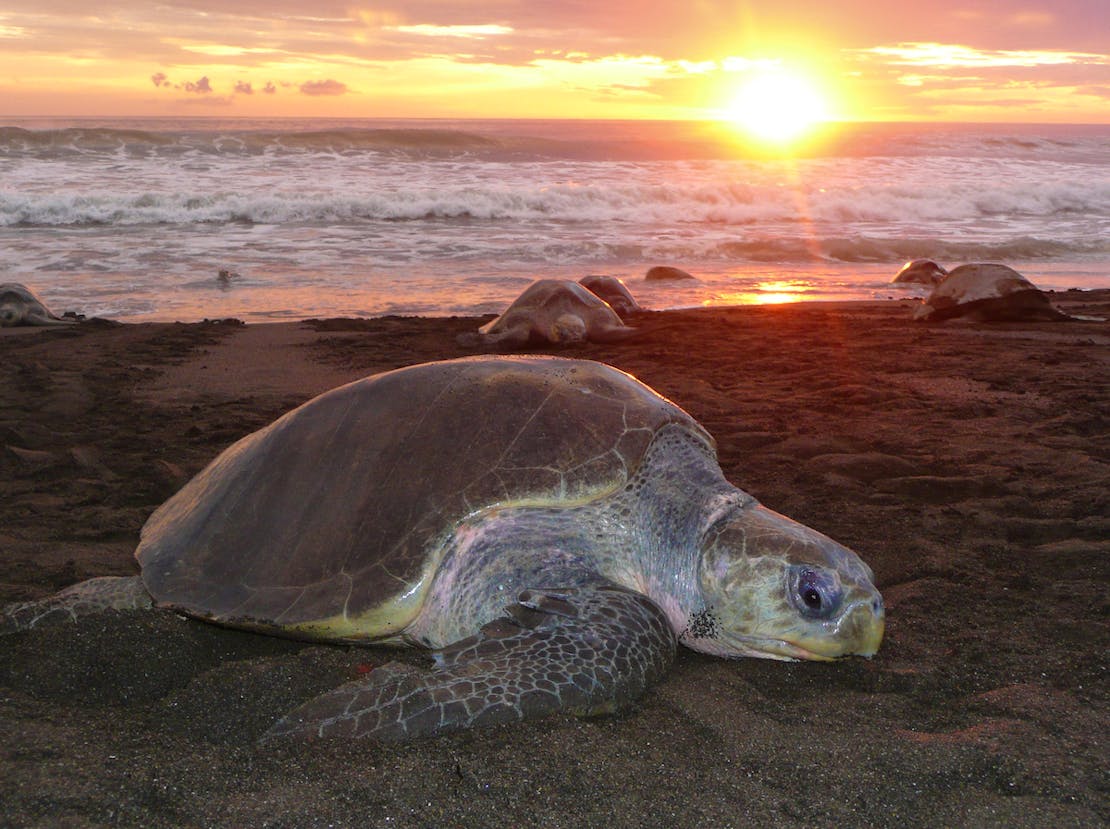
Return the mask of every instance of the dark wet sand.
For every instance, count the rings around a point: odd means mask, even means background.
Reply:
[[[873,567],[888,604],[887,640],[878,658],[827,664],[719,660],[683,651],[670,675],[624,716],[585,721],[561,717],[401,746],[335,742],[258,747],[254,740],[290,707],[397,655],[379,650],[311,645],[227,630],[161,613],[108,615],[0,640],[0,826],[976,826],[1037,827],[1103,826],[1109,821],[1107,672],[1110,550],[1110,322],[915,325],[904,302],[649,313],[635,342],[565,349],[562,354],[604,360],[630,372],[689,410],[717,437],[725,474],[767,504],[854,547]],[[228,444],[324,389],[380,370],[464,354],[454,338],[477,320],[388,319],[283,325],[116,325],[96,320],[66,329],[0,331],[0,602],[41,597],[87,576],[134,573],[131,554],[146,515]],[[1063,308],[1110,317],[1110,291],[1056,296]]]

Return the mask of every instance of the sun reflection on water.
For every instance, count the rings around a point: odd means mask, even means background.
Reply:
[[[793,303],[806,300],[810,287],[806,282],[778,280],[758,283],[745,290],[721,292],[702,303],[706,306],[735,305],[763,305]]]

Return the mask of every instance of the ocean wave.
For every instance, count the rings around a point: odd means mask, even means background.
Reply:
[[[158,132],[135,129],[89,128],[74,127],[52,130],[30,130],[18,127],[0,127],[0,157],[18,158],[61,159],[83,156],[137,158],[175,158],[192,155],[226,157],[313,153],[339,155],[355,152],[403,153],[415,156],[437,156],[496,151],[504,145],[496,139],[462,131],[435,129],[336,129],[297,132],[281,131]]]
[[[1034,228],[1040,223],[1072,223],[1075,234],[1110,225],[1110,183],[999,183],[931,188],[899,183],[858,188],[784,188],[772,182],[697,182],[689,184],[642,181],[595,183],[562,182],[538,183],[521,177],[499,181],[490,173],[472,182],[437,184],[431,174],[427,183],[398,184],[328,182],[322,177],[316,189],[262,186],[253,191],[205,190],[178,192],[82,192],[71,189],[37,193],[0,189],[0,226],[49,227],[96,225],[351,223],[379,221],[411,222],[453,220],[500,222],[538,221],[585,224],[729,227],[806,224],[818,226],[826,236],[836,227],[849,236],[875,223],[901,226],[912,232],[915,225],[966,231],[1014,222],[1013,232]]]

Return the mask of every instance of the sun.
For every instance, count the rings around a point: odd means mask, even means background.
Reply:
[[[755,138],[768,143],[783,144],[799,139],[819,123],[828,119],[829,113],[827,102],[817,86],[801,75],[779,67],[762,70],[743,81],[725,112],[725,117],[734,122]]]

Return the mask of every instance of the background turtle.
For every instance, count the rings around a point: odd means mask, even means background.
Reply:
[[[892,280],[896,284],[914,284],[935,285],[941,281],[948,272],[934,261],[929,259],[915,259],[905,263]]]
[[[914,311],[914,319],[926,321],[940,321],[955,317],[964,317],[986,321],[1069,320],[1069,316],[1053,307],[1045,294],[1015,270],[1001,264],[965,264],[953,269],[933,290],[929,297]]]
[[[0,285],[0,327],[24,325],[33,326],[66,325],[72,323],[53,313],[37,295],[23,284],[8,283]]]
[[[581,342],[587,340],[595,342],[612,342],[626,339],[636,333],[635,329],[628,327],[608,304],[578,283],[569,280],[543,279],[533,283],[496,319],[480,328],[478,334],[459,337],[462,345],[496,345],[506,348]]]
[[[629,315],[640,312],[642,309],[622,281],[615,277],[606,275],[588,275],[579,280],[579,283],[610,305],[622,320],[626,319]]]
[[[316,640],[434,648],[435,667],[429,672],[390,664],[304,704],[275,725],[270,735],[344,735],[396,739],[565,710],[580,713],[607,712],[634,698],[669,667],[676,642],[715,655],[820,660],[876,653],[883,633],[883,604],[868,567],[855,554],[825,536],[767,509],[723,478],[710,436],[688,414],[627,374],[600,363],[545,357],[481,357],[412,366],[370,377],[327,392],[234,444],[149,517],[136,552],[142,576],[92,579],[45,600],[10,606],[2,614],[6,633],[100,609],[160,606],[223,625]]]
[[[645,274],[645,280],[650,281],[663,281],[696,280],[693,275],[681,269],[671,266],[652,266]]]

